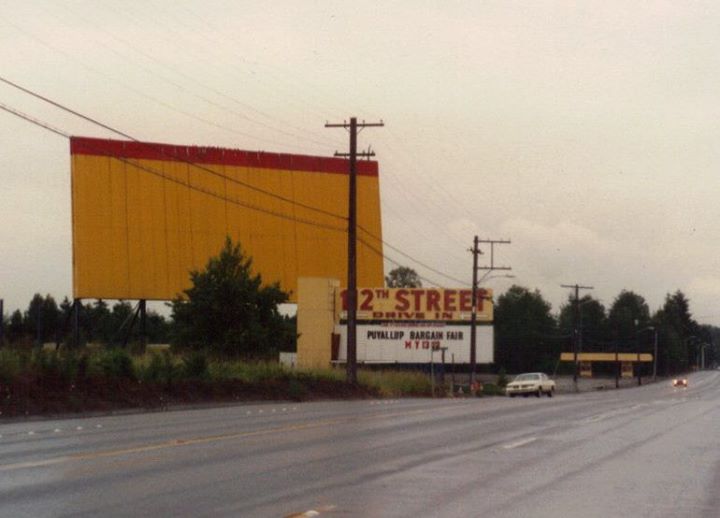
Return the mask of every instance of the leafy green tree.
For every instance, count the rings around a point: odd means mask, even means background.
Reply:
[[[598,300],[589,295],[586,295],[580,298],[579,305],[579,311],[580,319],[579,326],[581,330],[582,342],[591,348],[595,345],[601,344],[610,340],[608,329],[608,318],[606,310],[603,304]],[[575,315],[574,296],[570,295],[567,303],[562,306],[560,312],[558,322],[560,333],[564,335],[573,335],[575,327]]]
[[[536,370],[552,371],[559,358],[560,344],[558,339],[556,322],[551,313],[551,305],[542,296],[538,290],[532,291],[524,287],[515,285],[499,297],[494,311],[495,325],[495,363],[513,373]]]
[[[233,244],[229,237],[219,255],[210,259],[204,271],[191,271],[192,287],[184,291],[184,297],[179,297],[172,302],[172,315],[174,322],[174,344],[179,347],[197,349],[209,349],[215,352],[247,358],[259,358],[273,356],[287,343],[295,338],[287,320],[278,313],[278,305],[287,301],[289,294],[281,290],[278,283],[263,286],[261,276],[252,272],[252,260],[243,253],[240,244]]]
[[[626,347],[635,344],[638,331],[650,325],[650,317],[648,305],[643,297],[631,291],[626,290],[622,290],[620,294],[616,297],[609,311],[608,318],[608,322],[612,336],[618,340]]]
[[[403,266],[399,266],[390,271],[389,273],[385,278],[386,285],[390,288],[418,288],[422,287],[422,282],[419,276],[415,270],[411,268]]]
[[[27,336],[25,330],[22,311],[18,310],[15,310],[10,317],[9,322],[6,328],[7,332],[7,339],[9,343],[17,343]]]
[[[25,333],[34,338],[36,345],[39,345],[45,342],[56,340],[61,324],[61,313],[53,297],[49,294],[44,297],[37,292],[33,297],[24,315],[23,321]]]

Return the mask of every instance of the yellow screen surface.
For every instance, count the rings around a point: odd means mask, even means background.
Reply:
[[[348,162],[344,159],[75,137],[71,138],[73,243],[73,289],[75,298],[171,300],[190,286],[189,271],[204,268],[209,258],[218,254],[227,236],[240,243],[266,284],[277,281],[295,299],[298,277],[327,277],[340,279],[344,287],[347,277]],[[357,196],[358,216],[358,285],[383,286],[383,269],[379,188],[377,162],[358,162]]]

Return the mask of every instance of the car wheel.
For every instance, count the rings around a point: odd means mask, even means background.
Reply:
[[[552,388],[547,392],[547,396],[549,397],[553,397],[554,389],[554,387]]]
[[[540,398],[542,394],[542,389],[540,388],[538,388],[536,395],[537,398]]]
[[[511,398],[513,398],[517,395],[515,394],[509,394],[510,399]]]

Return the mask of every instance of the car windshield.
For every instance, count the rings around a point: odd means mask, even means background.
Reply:
[[[541,379],[539,374],[522,374],[517,376],[514,380],[515,381],[533,381]]]

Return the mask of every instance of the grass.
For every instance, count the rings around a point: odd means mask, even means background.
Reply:
[[[358,373],[358,382],[362,385],[375,389],[381,397],[424,396],[428,396],[432,395],[432,388],[430,379],[427,375],[419,372],[405,371],[372,371],[360,370]]]
[[[169,404],[191,402],[289,399],[298,400],[380,397],[426,397],[431,395],[431,382],[426,374],[410,371],[358,370],[358,385],[347,384],[345,370],[336,368],[308,369],[291,369],[270,361],[245,361],[219,358],[200,352],[177,354],[166,350],[134,355],[120,348],[87,348],[75,351],[63,351],[4,348],[0,350],[0,416],[51,414],[132,407],[163,408]]]

